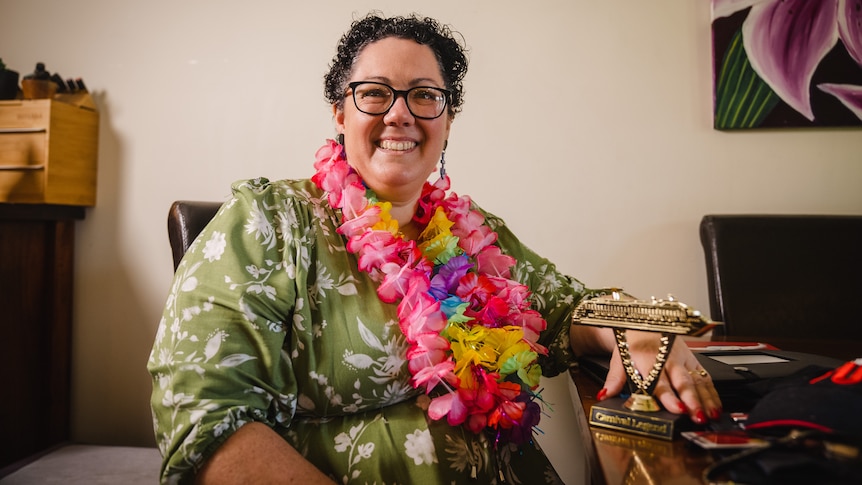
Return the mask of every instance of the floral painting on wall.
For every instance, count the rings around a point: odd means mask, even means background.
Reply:
[[[862,0],[712,0],[712,20],[714,79],[714,128],[723,130],[753,128],[862,126]]]

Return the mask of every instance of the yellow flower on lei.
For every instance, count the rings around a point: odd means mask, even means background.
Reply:
[[[419,248],[427,258],[437,264],[442,264],[460,252],[457,244],[459,239],[451,233],[451,227],[455,224],[449,220],[444,209],[438,206],[427,226],[420,236],[421,244],[419,244]]]
[[[503,377],[516,373],[521,381],[532,388],[538,385],[542,370],[536,363],[537,355],[523,339],[523,330],[516,326],[508,326],[500,328],[489,328],[479,325],[469,327],[459,324],[453,324],[446,330],[455,363],[454,373],[461,379],[462,387],[471,388],[474,378],[471,370],[472,366],[480,366],[490,372],[498,372]]]
[[[391,207],[391,203],[387,201],[382,202],[378,202],[371,204],[380,207],[381,211],[379,215],[379,221],[370,228],[373,230],[387,231],[397,236],[399,232],[399,226],[398,221],[392,218],[390,213]]]
[[[501,356],[500,375],[504,377],[516,373],[521,381],[532,389],[539,385],[541,374],[541,367],[536,363],[537,353],[531,350],[522,350],[511,354],[504,360]]]
[[[448,336],[455,363],[454,373],[462,380],[462,385],[471,383],[473,378],[471,370],[472,365],[482,366],[489,370],[496,367],[498,355],[496,349],[486,343],[487,335],[495,330],[478,325],[467,328],[463,325],[457,324],[448,327]]]

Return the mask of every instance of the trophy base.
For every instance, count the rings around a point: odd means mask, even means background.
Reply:
[[[646,412],[656,412],[662,409],[652,395],[633,393],[624,404],[625,408],[633,411]]]
[[[694,428],[694,424],[687,415],[674,414],[664,410],[649,412],[634,411],[627,408],[624,399],[617,397],[604,400],[592,406],[589,415],[589,425],[670,441],[680,432]]]

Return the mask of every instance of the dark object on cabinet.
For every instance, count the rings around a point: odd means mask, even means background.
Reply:
[[[9,100],[16,99],[18,94],[19,74],[18,72],[6,69],[0,66],[0,100]]]
[[[862,315],[856,307],[862,290],[862,216],[816,215],[705,215],[700,223],[700,236],[705,256],[708,279],[711,319],[725,323],[715,329],[718,334],[766,338],[773,337],[804,339],[810,337],[862,341]]]

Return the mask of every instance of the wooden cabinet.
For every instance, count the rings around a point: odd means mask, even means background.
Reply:
[[[74,242],[75,221],[84,218],[84,207],[0,203],[0,330],[0,367],[3,371],[0,405],[0,468],[69,439],[70,368]]]
[[[72,205],[90,206],[95,205],[98,138],[98,112],[91,108],[51,99],[0,101],[0,202]]]
[[[0,101],[0,313],[0,367],[3,371],[0,384],[0,470],[69,439],[71,342],[75,222],[84,218],[84,206],[95,205],[98,128],[98,114],[91,104],[87,106],[54,99]]]

